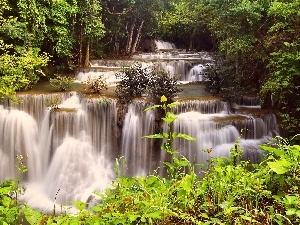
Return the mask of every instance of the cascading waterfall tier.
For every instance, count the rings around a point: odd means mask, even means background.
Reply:
[[[115,145],[113,128],[116,120],[116,106],[114,100],[101,102],[101,99],[84,99],[76,92],[60,94],[61,104],[58,104],[58,109],[46,108],[47,99],[56,98],[59,94],[20,96],[21,100],[19,104],[7,104],[0,107],[0,146],[1,164],[0,181],[18,177],[15,167],[17,163],[16,156],[22,154],[25,158],[25,165],[29,168],[22,183],[27,189],[22,199],[34,207],[49,213],[53,210],[53,205],[57,204],[58,209],[62,205],[69,205],[71,201],[81,200],[86,202],[90,199],[94,190],[103,191],[114,178],[113,163]],[[33,102],[36,108],[32,109]]]
[[[125,158],[126,165],[118,168],[123,175],[136,176],[148,175],[155,170],[164,175],[164,170],[156,170],[163,167],[163,162],[169,159],[155,140],[141,137],[155,133],[158,126],[155,110],[143,111],[152,104],[145,99],[134,100],[127,108],[124,117],[120,118],[117,100],[112,97],[105,96],[91,97],[75,92],[67,93],[33,94],[19,94],[20,103],[5,102],[0,105],[0,182],[11,178],[15,178],[19,176],[15,168],[17,155],[23,155],[25,163],[28,169],[21,183],[26,187],[26,193],[20,198],[30,205],[46,213],[52,213],[54,205],[59,210],[61,205],[66,205],[66,210],[73,210],[70,202],[79,200],[90,203],[95,197],[92,192],[105,190],[115,178],[114,168],[116,158]],[[261,109],[257,97],[242,97],[237,103],[231,104],[218,98],[211,96],[200,86],[194,86],[188,83],[176,99],[182,103],[171,110],[179,116],[173,125],[173,131],[187,134],[196,138],[197,141],[175,140],[173,147],[186,157],[193,163],[206,163],[209,157],[227,156],[238,139],[244,153],[243,157],[257,163],[261,152],[257,145],[263,143],[278,133],[276,118],[272,113]],[[90,62],[90,67],[76,71],[77,82],[83,82],[90,78],[96,78],[103,75],[113,87],[117,82],[116,73],[136,62],[141,63],[144,67],[151,66],[158,70],[166,70],[170,76],[179,76],[179,80],[183,83],[194,81],[203,81],[202,72],[206,65],[214,61],[208,52],[194,53],[179,51],[163,42],[157,42],[157,45],[162,45],[161,49],[170,49],[166,51],[134,55],[132,59],[126,60],[95,60]],[[161,129],[166,131],[166,125],[162,125]],[[213,151],[209,154],[204,151],[208,149]]]
[[[123,68],[130,67],[134,63],[138,63],[145,67],[152,67],[158,70],[162,70],[168,73],[169,76],[178,78],[180,82],[203,81],[204,68],[213,61],[212,57],[206,52],[196,53],[176,53],[167,53],[145,54],[134,55],[132,59],[128,60],[92,60],[90,63],[90,67],[80,69],[76,72],[76,76],[77,82],[84,82],[89,79],[93,79],[97,78],[101,76],[106,79],[109,84],[112,85],[119,81],[115,74],[121,72]]]
[[[143,111],[152,104],[148,101],[136,100],[129,105],[123,121],[122,131],[118,125],[117,100],[108,98],[88,98],[75,92],[61,94],[21,95],[22,103],[16,104],[8,104],[0,106],[0,151],[1,161],[0,180],[16,178],[17,174],[14,168],[17,162],[15,156],[21,154],[27,157],[25,162],[29,169],[23,182],[27,189],[22,199],[34,207],[47,212],[51,212],[53,205],[68,204],[73,200],[89,201],[95,190],[101,191],[108,187],[110,182],[114,179],[114,168],[115,158],[122,157],[126,158],[126,166],[119,168],[121,172],[126,175],[136,176],[147,175],[162,166],[162,162],[168,159],[163,151],[159,148],[155,148],[153,139],[141,138],[146,135],[153,134],[155,129],[155,110]],[[229,155],[229,151],[238,139],[244,152],[244,157],[253,161],[257,161],[261,152],[257,146],[277,134],[276,117],[271,113],[262,111],[261,115],[231,108],[230,104],[219,99],[210,97],[206,99],[192,100],[179,99],[181,103],[172,110],[179,117],[174,123],[174,131],[194,136],[198,141],[187,141],[178,139],[174,143],[174,148],[178,150],[192,162],[199,163],[205,163],[210,156],[223,156]],[[62,100],[57,109],[52,109],[44,105],[47,100],[58,97]],[[202,150],[212,149],[211,155]],[[247,105],[237,105],[238,109]]]

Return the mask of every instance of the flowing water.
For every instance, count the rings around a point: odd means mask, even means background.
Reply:
[[[141,137],[154,133],[154,126],[155,116],[153,111],[143,112],[151,103],[142,99],[136,100],[129,106],[124,118],[123,126],[119,127],[118,114],[118,107],[116,99],[104,95],[96,97],[90,97],[79,92],[68,93],[20,94],[21,103],[3,103],[0,107],[0,181],[19,176],[15,168],[17,162],[16,155],[24,155],[28,170],[22,182],[26,188],[26,192],[21,198],[32,206],[46,213],[51,213],[55,204],[57,209],[62,205],[70,205],[70,201],[80,200],[86,202],[91,201],[94,191],[104,191],[115,178],[114,166],[116,158],[123,156],[126,160],[126,165],[120,168],[123,174],[134,176],[147,175],[162,166],[162,162],[168,158],[160,149],[155,149],[153,140]],[[202,85],[186,84],[177,99],[182,103],[173,110],[179,116],[174,125],[174,131],[184,133],[195,137],[197,141],[176,140],[173,146],[194,163],[205,163],[210,156],[203,150],[212,149],[212,156],[216,157],[229,155],[229,151],[238,139],[244,152],[244,157],[253,161],[258,161],[261,152],[257,145],[266,141],[277,134],[276,118],[273,114],[260,109],[259,102],[256,97],[244,97],[238,103],[230,104],[205,92]],[[99,60],[91,62],[92,67],[77,72],[77,80],[81,81],[104,74],[109,79],[112,86],[117,82],[114,74],[124,66],[129,66],[135,62],[139,62],[169,71],[170,76],[179,76],[182,84],[192,81],[202,81],[202,72],[207,63],[212,63],[212,58],[206,53],[169,52],[136,55],[131,60]],[[52,110],[45,105],[54,98],[60,98],[60,103],[57,110]],[[171,44],[164,48],[175,48]],[[162,42],[159,48],[164,49]]]

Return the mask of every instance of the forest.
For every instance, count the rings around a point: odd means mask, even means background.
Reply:
[[[277,110],[280,117],[284,135],[288,137],[299,133],[299,114],[300,106],[299,89],[299,33],[299,1],[251,0],[232,0],[228,1],[216,0],[125,0],[115,1],[105,0],[101,1],[95,0],[3,0],[0,4],[0,42],[1,46],[0,59],[0,81],[1,87],[0,94],[2,99],[10,98],[16,91],[32,87],[42,75],[41,70],[48,77],[53,77],[54,73],[72,74],[76,68],[88,66],[91,58],[114,58],[127,57],[141,50],[140,44],[146,39],[163,39],[174,43],[181,48],[200,51],[212,51],[222,59],[219,66],[226,68],[221,72],[215,72],[215,76],[227,76],[226,82],[219,82],[216,92],[223,90],[221,94],[230,96],[229,89],[237,91],[241,89],[254,88],[261,98],[263,105]]]
[[[214,94],[228,100],[247,92],[255,93],[260,99],[262,107],[273,110],[277,114],[282,139],[272,146],[261,147],[270,154],[258,167],[251,165],[246,162],[238,163],[240,154],[238,146],[232,150],[232,156],[225,160],[215,159],[207,166],[207,174],[201,183],[193,172],[193,167],[184,157],[174,158],[173,164],[168,164],[169,180],[155,175],[145,178],[120,178],[114,188],[107,190],[105,204],[94,206],[92,215],[86,209],[86,204],[79,202],[74,203],[79,210],[78,217],[66,216],[45,216],[28,207],[19,207],[19,202],[8,194],[12,192],[16,194],[21,190],[17,181],[8,181],[0,185],[0,221],[4,224],[18,224],[25,214],[27,221],[39,221],[38,224],[234,224],[296,224],[300,222],[299,171],[300,161],[299,144],[300,122],[300,0],[115,0],[0,0],[0,101],[17,101],[16,92],[31,89],[41,80],[49,80],[57,76],[72,77],[77,69],[89,67],[90,59],[126,59],[137,53],[151,51],[145,44],[150,40],[164,40],[175,44],[178,48],[196,52],[203,51],[212,52],[216,61],[208,70],[207,88]],[[166,113],[165,121],[172,123],[174,119],[170,113]],[[18,170],[22,173],[26,171],[21,158]],[[172,155],[176,154],[169,144],[164,149]],[[162,98],[161,101],[165,108],[174,106]],[[243,186],[243,194],[235,187],[239,185]],[[166,198],[165,202],[160,202],[158,195]],[[142,215],[142,210],[149,210],[147,216]],[[180,137],[193,141],[190,137],[183,135]],[[236,186],[225,186],[232,181]],[[188,168],[188,174],[183,173],[184,168]],[[219,178],[217,185],[211,182]],[[190,196],[194,201],[187,201]]]

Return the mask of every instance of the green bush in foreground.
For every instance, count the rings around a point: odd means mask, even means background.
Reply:
[[[151,106],[147,110],[162,107],[166,113],[163,119],[168,125],[168,130],[164,133],[145,136],[149,138],[163,138],[165,142],[161,149],[172,155],[172,161],[164,162],[169,176],[161,177],[155,173],[142,177],[127,177],[118,175],[111,188],[102,193],[96,193],[101,197],[101,201],[88,210],[86,202],[73,202],[79,212],[75,215],[70,214],[57,216],[53,215],[45,215],[27,207],[18,207],[18,215],[24,214],[29,224],[140,224],[157,224],[161,225],[176,224],[229,224],[240,225],[256,224],[260,225],[273,224],[300,224],[300,145],[291,145],[278,137],[272,144],[260,146],[266,153],[264,160],[259,164],[251,164],[247,161],[241,161],[242,151],[237,140],[235,147],[231,149],[231,156],[222,158],[211,158],[206,165],[193,165],[183,156],[172,148],[172,141],[176,138],[183,138],[191,141],[195,139],[185,134],[171,132],[171,125],[177,116],[170,112],[170,108],[179,103],[166,104],[167,100],[163,95],[160,105]],[[3,212],[8,206],[2,202],[4,196],[15,202],[14,196],[9,195],[0,187],[0,206]],[[0,221],[7,221],[8,217],[13,215],[13,210],[5,215],[1,214]],[[195,171],[196,166],[202,168],[205,176],[199,177]],[[116,169],[121,160],[117,160]],[[214,150],[208,149],[208,153]]]

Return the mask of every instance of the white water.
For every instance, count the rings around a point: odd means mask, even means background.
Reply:
[[[165,50],[169,49],[168,50],[172,49],[176,49],[176,46],[172,43],[166,41],[160,40],[155,40],[156,48],[158,50]]]
[[[21,154],[27,157],[25,162],[29,169],[24,180],[24,184],[27,189],[22,199],[34,207],[51,214],[55,204],[58,211],[61,205],[66,205],[63,210],[67,210],[72,201],[80,200],[88,202],[94,191],[103,191],[115,177],[113,168],[116,157],[124,156],[126,160],[126,166],[120,167],[122,174],[138,176],[146,175],[157,169],[166,158],[164,153],[157,149],[153,149],[153,140],[141,137],[154,133],[154,111],[143,112],[149,103],[141,101],[135,101],[130,105],[126,114],[120,140],[121,146],[117,145],[117,110],[116,101],[112,99],[88,99],[80,97],[76,92],[61,95],[62,101],[58,111],[51,111],[41,103],[35,104],[41,107],[30,111],[28,106],[32,101],[26,101],[10,110],[0,106],[0,151],[1,161],[0,180],[18,177],[15,169],[16,161],[15,156]],[[174,113],[178,114],[178,118],[174,124],[174,131],[194,136],[198,141],[175,140],[174,148],[178,150],[192,162],[205,163],[210,156],[202,150],[213,149],[211,155],[215,157],[228,155],[236,140],[240,138],[241,145],[244,150],[244,157],[253,160],[258,160],[260,153],[257,144],[262,143],[277,133],[276,120],[273,114],[267,114],[260,117],[255,117],[244,114],[233,114],[230,109],[229,104],[220,100],[194,100],[183,102],[174,109]],[[44,101],[52,96],[36,95],[36,101]],[[38,119],[39,115],[43,114],[43,119]],[[40,109],[43,113],[37,113]]]
[[[134,63],[142,64],[143,67],[153,67],[158,70],[162,70],[167,72],[169,76],[178,78],[182,83],[194,81],[203,81],[203,68],[205,68],[208,63],[212,63],[213,59],[209,53],[205,52],[192,53],[188,52],[184,52],[176,51],[176,46],[171,43],[159,40],[155,41],[157,51],[159,52],[153,53],[146,53],[138,54],[134,55],[132,59],[126,60],[92,60],[89,68],[82,69],[76,73],[76,82],[85,82],[89,79],[94,79],[103,76],[107,82],[110,86],[114,86],[120,80],[116,77],[116,73],[119,73],[123,68],[128,67]],[[170,50],[168,51],[161,51],[159,50]]]
[[[16,155],[23,155],[25,158],[25,164],[28,168],[23,181],[26,188],[25,195],[20,198],[27,202],[33,207],[37,208],[47,213],[51,213],[55,204],[59,210],[61,205],[71,205],[70,201],[75,201],[80,200],[86,202],[90,196],[92,196],[94,191],[103,191],[110,183],[114,178],[113,165],[106,151],[101,151],[101,144],[109,145],[112,141],[106,140],[106,143],[97,144],[93,142],[93,137],[89,134],[99,133],[90,130],[93,122],[88,119],[90,119],[89,112],[85,110],[86,105],[82,103],[78,95],[74,92],[67,97],[62,95],[63,100],[59,107],[61,111],[51,111],[45,107],[35,110],[40,110],[44,111],[44,116],[39,125],[33,115],[38,115],[33,111],[26,112],[15,108],[10,110],[0,107],[0,154],[1,158],[0,171],[0,180],[15,178],[19,176],[15,168],[17,162]],[[111,136],[111,128],[102,131],[104,136]],[[46,98],[37,95],[36,98],[42,102]],[[28,109],[26,99],[23,106],[22,109]],[[108,126],[114,125],[112,120]],[[106,109],[111,107],[104,106]],[[99,125],[102,125],[99,119]]]
[[[0,181],[18,176],[15,167],[17,163],[16,156],[21,154],[26,157],[25,162],[29,169],[24,178],[23,183],[26,187],[26,192],[22,199],[32,206],[46,213],[51,213],[55,205],[56,213],[60,213],[61,206],[66,205],[62,209],[72,212],[74,208],[68,209],[72,201],[80,200],[85,202],[89,202],[94,191],[103,191],[115,179],[114,168],[116,158],[124,156],[127,165],[120,168],[122,174],[137,176],[149,174],[159,167],[166,158],[165,154],[159,149],[154,149],[154,140],[141,137],[154,133],[154,111],[143,111],[151,104],[141,100],[133,102],[128,108],[122,128],[118,127],[116,100],[103,98],[86,98],[75,92],[61,94],[48,94],[22,95],[20,104],[0,105]],[[202,150],[212,149],[211,155],[215,157],[229,155],[229,151],[234,145],[236,140],[240,139],[241,146],[244,150],[244,157],[257,161],[261,152],[258,148],[258,144],[277,134],[276,119],[273,114],[252,115],[243,108],[251,107],[259,110],[257,99],[251,97],[243,99],[235,105],[235,114],[228,103],[218,99],[210,100],[185,100],[172,111],[179,116],[174,125],[174,130],[195,137],[197,141],[176,140],[173,146],[194,163],[205,163],[210,156]],[[145,62],[166,70],[173,76],[179,74],[187,80],[200,80],[198,74],[203,64],[189,60],[200,55],[190,55],[184,60],[183,54],[176,60],[169,60],[155,63],[151,61]],[[59,110],[50,110],[45,104],[48,100],[60,97]],[[88,72],[86,76],[94,76],[93,72]],[[80,76],[85,79],[84,71]]]

